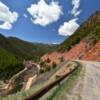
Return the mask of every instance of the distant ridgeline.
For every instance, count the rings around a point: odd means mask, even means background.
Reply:
[[[0,35],[0,79],[9,79],[11,76],[19,71],[24,68],[23,64],[23,60],[25,59],[28,60],[32,59],[31,60],[33,59],[34,61],[38,61],[39,59],[43,54],[48,52],[54,49],[55,47],[55,45],[42,44],[36,43],[32,43],[24,41],[14,37],[8,37],[8,38],[4,36],[1,33]]]

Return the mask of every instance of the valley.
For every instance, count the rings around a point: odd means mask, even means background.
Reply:
[[[0,35],[0,97],[4,100],[10,100],[11,97],[12,99],[13,100],[39,100],[37,99],[44,100],[99,100],[100,98],[99,94],[100,90],[99,88],[100,86],[99,82],[100,80],[100,26],[100,11],[97,11],[89,17],[87,21],[86,21],[77,29],[75,33],[68,38],[62,43],[58,45],[51,44],[33,43],[22,40],[15,37],[6,37],[1,34]],[[34,98],[34,99],[29,97],[33,96]],[[35,98],[36,95],[37,98]]]

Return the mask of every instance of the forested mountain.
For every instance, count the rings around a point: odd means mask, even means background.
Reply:
[[[37,43],[33,43],[27,42],[17,38],[13,37],[6,37],[1,34],[0,35],[0,78],[6,78],[6,79],[11,77],[12,75],[16,73],[20,70],[24,68],[23,63],[24,58],[26,60],[30,60],[30,59],[34,61],[40,60],[39,59],[43,54],[48,52],[54,49],[55,47],[54,45],[42,44]]]
[[[54,62],[57,64],[61,63],[61,61],[68,60],[74,60],[79,59],[83,60],[96,61],[100,61],[100,11],[98,11],[96,12],[87,19],[88,20],[84,22],[76,31],[73,35],[68,38],[62,43],[52,52],[48,54],[46,54],[43,56],[41,58],[42,61],[45,62],[49,59],[50,60],[50,64],[52,64]]]
[[[22,61],[17,58],[12,54],[6,50],[0,47],[0,79],[9,79],[11,76],[19,71],[25,67],[22,65]]]
[[[22,40],[15,37],[8,37],[8,38],[0,34],[0,47],[4,48],[5,49],[13,54],[17,57],[24,59],[31,59],[36,60],[45,53],[50,51],[54,49],[56,47],[54,45],[44,44],[40,43],[42,44],[38,43],[33,43]]]
[[[18,52],[20,53],[18,55],[15,51],[15,54],[23,58],[24,59],[29,59],[38,60],[40,57],[41,56],[47,52],[48,52],[54,49],[56,47],[54,45],[44,44],[40,43],[42,44],[38,43],[35,43],[27,42],[17,38],[13,37],[10,37],[8,38],[11,43],[13,44],[13,46],[17,51]]]
[[[91,14],[90,18],[79,27],[74,34],[67,39],[62,43],[59,45],[58,50],[59,51],[63,52],[66,51],[67,51],[73,47],[73,46],[81,41],[83,40],[81,39],[85,39],[83,38],[88,37],[88,39],[86,40],[90,41],[90,39],[95,42],[99,40],[100,40],[100,11],[95,12],[92,16]]]

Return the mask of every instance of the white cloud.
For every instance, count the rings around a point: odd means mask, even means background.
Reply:
[[[80,25],[76,22],[77,20],[77,18],[74,18],[74,19],[67,21],[69,22],[64,22],[64,24],[60,26],[59,31],[58,29],[59,35],[65,36],[69,36],[73,34],[79,26]]]
[[[60,42],[53,42],[52,44],[56,45],[60,44]]]
[[[77,29],[79,26],[79,24],[77,22],[78,18],[77,17],[81,12],[82,10],[79,9],[80,5],[80,0],[72,0],[73,9],[69,12],[75,17],[67,22],[64,22],[64,24],[60,26],[58,30],[59,34],[65,36],[69,36],[73,34]]]
[[[71,10],[71,14],[75,16],[75,17],[79,15],[81,12],[81,10],[78,10],[80,6],[80,0],[72,0],[73,9]]]
[[[55,2],[53,1],[49,4],[46,3],[45,0],[41,0],[36,4],[32,4],[30,8],[27,8],[27,10],[32,16],[32,20],[34,24],[38,24],[42,26],[45,26],[51,23],[55,22],[59,19],[61,14],[62,14],[62,9],[58,2]]]
[[[0,28],[3,29],[8,29],[8,30],[12,28],[12,25],[8,22],[4,22],[4,23],[0,25]]]
[[[0,21],[4,23],[2,24],[0,24],[0,28],[3,29],[8,29],[8,30],[12,28],[12,24],[16,21],[18,17],[18,13],[14,12],[11,12],[7,6],[3,3],[0,1]]]

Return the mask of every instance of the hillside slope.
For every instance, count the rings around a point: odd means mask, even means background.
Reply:
[[[35,43],[31,43],[14,37],[8,37],[8,38],[4,36],[1,34],[0,35],[0,47],[4,48],[5,49],[16,56],[23,59],[32,59],[36,60],[41,56],[47,52],[54,48],[54,45],[43,44]]]
[[[52,89],[53,92],[45,98],[50,98],[47,100],[56,100],[54,99],[59,100],[100,100],[100,94],[99,96],[100,88],[100,77],[99,79],[100,75],[100,62],[94,62],[84,61],[78,60],[78,63],[79,61],[82,65],[83,66],[81,70],[79,75],[78,76],[74,81],[73,83],[73,81],[69,83],[69,86],[68,88],[68,85],[66,85],[68,82],[68,80],[63,83],[62,82],[54,92]],[[63,85],[64,83],[65,84],[64,88],[63,89]],[[45,100],[47,99],[42,99]],[[67,89],[69,88],[69,90]],[[71,80],[71,77],[70,78]]]
[[[70,60],[79,59],[83,59],[84,56],[84,60],[87,60],[100,61],[100,48],[98,46],[100,38],[100,11],[95,12],[91,17],[90,15],[90,18],[79,27],[76,32],[62,43],[59,45],[56,51],[46,54],[43,56],[42,56],[41,60],[43,61],[47,61],[48,58],[51,62],[49,63],[56,62],[57,64],[63,61],[64,60]],[[88,58],[85,56],[89,56],[87,55],[91,56],[92,57]],[[90,53],[89,52],[93,51],[92,52],[92,53]],[[93,49],[91,48],[96,47]],[[90,54],[87,54],[87,52],[89,53]],[[94,51],[96,52],[94,53],[93,53]],[[99,56],[96,56],[97,55]]]
[[[24,68],[22,64],[22,61],[18,59],[13,55],[9,52],[2,48],[0,48],[0,80],[3,80],[1,79],[5,80],[6,79],[7,80],[8,79],[14,74],[18,72]]]
[[[90,37],[86,40],[88,41],[84,40],[87,42],[91,40],[95,42],[94,43],[98,41],[100,38],[100,11],[95,12],[93,15],[91,15],[89,19],[80,26],[80,28],[78,28],[74,34],[67,39],[61,44],[59,45],[58,50],[61,51],[65,51],[71,49],[73,46],[81,41],[83,41],[81,40],[85,38],[86,37]]]
[[[23,60],[26,59],[26,60],[30,60],[30,59],[35,61],[39,60],[39,59],[43,54],[48,52],[55,48],[55,45],[42,44],[36,43],[32,43],[21,40],[17,38],[11,37],[6,37],[1,34],[0,35],[0,79],[9,79],[13,74],[17,74],[16,73],[24,68],[23,64]]]
[[[17,55],[25,59],[32,59],[36,61],[37,60],[44,54],[54,49],[55,47],[55,45],[44,44],[40,43],[33,43],[22,40],[14,37],[10,37],[8,38],[11,43],[12,43],[14,47],[17,51],[18,52],[20,53]],[[15,53],[16,55],[16,52]]]

